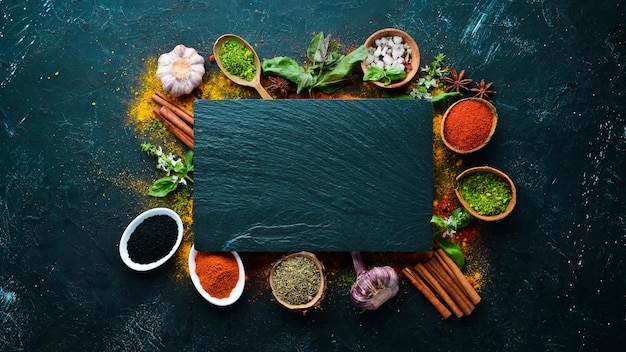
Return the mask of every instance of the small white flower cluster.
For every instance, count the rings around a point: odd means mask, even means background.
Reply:
[[[155,156],[157,156],[157,169],[163,170],[170,177],[171,171],[175,170],[177,165],[183,161],[179,158],[177,158],[171,153],[167,155],[162,151],[162,147],[160,146],[154,150]],[[180,178],[174,174],[173,181],[186,185],[186,181],[184,178]]]
[[[368,48],[369,52],[365,62],[368,68],[375,66],[381,69],[386,70],[393,68],[400,68],[405,71],[411,62],[411,49],[408,44],[406,44],[401,36],[387,36],[375,40],[375,46]]]
[[[446,227],[447,229],[442,235],[443,238],[449,237],[453,237],[456,233],[457,225],[457,221],[454,217],[450,216],[445,220],[444,221],[447,226]],[[450,229],[453,227],[455,229]]]

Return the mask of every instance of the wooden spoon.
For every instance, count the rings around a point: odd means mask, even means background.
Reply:
[[[258,55],[249,43],[239,36],[231,34],[225,34],[218,38],[214,44],[213,49],[215,60],[223,73],[231,80],[237,84],[254,88],[260,94],[263,99],[273,99],[269,93],[264,89],[260,82],[261,70],[261,64]],[[220,51],[223,43],[229,40],[235,40],[245,45],[250,50],[251,50],[254,56],[256,71],[255,77],[250,81],[245,80],[238,76],[229,73],[222,65],[220,57]]]

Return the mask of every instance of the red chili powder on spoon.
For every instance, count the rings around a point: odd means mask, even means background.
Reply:
[[[492,127],[493,119],[492,111],[486,106],[479,101],[471,100],[466,100],[460,102],[453,106],[446,117],[443,130],[445,140],[458,150],[467,151],[477,148],[488,138]]]

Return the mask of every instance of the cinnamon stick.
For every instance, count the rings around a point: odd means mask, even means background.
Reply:
[[[153,101],[159,105],[166,107],[180,117],[184,121],[191,126],[195,125],[194,124],[194,118],[193,114],[176,103],[167,98],[165,95],[158,91],[156,91],[151,97]]]
[[[439,266],[439,262],[436,260],[432,260],[425,263],[424,265],[437,280],[463,312],[466,315],[470,315],[474,308],[474,306],[465,295],[452,279],[453,278],[449,277],[443,268]]]
[[[179,129],[183,131],[186,134],[192,139],[194,138],[194,133],[192,128],[188,125],[169,109],[163,105],[160,109],[160,114]]]
[[[463,290],[465,294],[475,306],[477,304],[481,301],[481,298],[475,290],[462,273],[456,264],[442,249],[435,250],[435,258],[442,264],[455,280]]]
[[[171,132],[182,142],[188,147],[193,150],[194,148],[194,143],[193,139],[182,131],[172,124],[160,114],[160,110],[157,106],[153,110],[154,115],[161,120],[166,127]]]
[[[428,284],[432,287],[435,292],[447,305],[455,316],[459,318],[463,316],[463,312],[445,290],[438,282],[429,272],[423,264],[419,263],[414,267],[418,274],[422,276]]]
[[[434,307],[440,314],[444,320],[450,317],[452,313],[441,302],[421,278],[408,267],[402,270],[403,275],[412,283]]]

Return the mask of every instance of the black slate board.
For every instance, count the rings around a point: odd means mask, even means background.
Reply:
[[[197,100],[195,105],[194,240],[197,249],[211,251],[293,251],[298,250],[321,251],[419,251],[432,249],[431,217],[433,196],[432,163],[432,106],[429,101],[407,100],[249,100]]]

